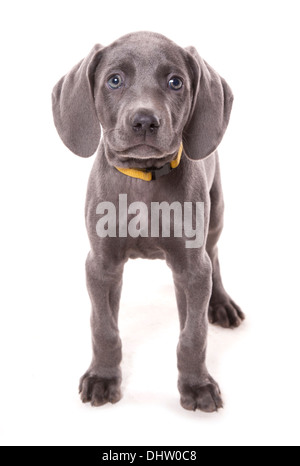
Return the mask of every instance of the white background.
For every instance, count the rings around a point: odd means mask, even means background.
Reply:
[[[0,442],[4,445],[175,445],[194,446],[299,445],[299,338],[300,318],[299,295],[299,106],[300,102],[299,29],[299,2],[290,0],[127,1],[112,0],[100,1],[19,1],[1,2],[0,12],[1,56],[1,177],[0,181],[1,197],[1,329]],[[53,85],[98,42],[106,45],[123,34],[137,30],[152,30],[165,34],[182,46],[195,45],[200,53],[230,84],[235,94],[235,103],[228,131],[220,149],[226,205],[226,226],[220,246],[225,284],[235,300],[242,306],[248,318],[242,328],[234,332],[210,327],[208,365],[223,390],[225,409],[214,415],[186,412],[180,407],[177,389],[176,350],[179,328],[171,275],[164,263],[138,261],[127,264],[121,308],[120,324],[124,347],[123,374],[123,400],[117,405],[95,409],[81,404],[77,392],[78,379],[89,365],[91,353],[89,321],[90,305],[85,286],[84,263],[89,246],[85,230],[83,211],[87,179],[94,159],[83,160],[70,153],[62,144],[52,122],[50,95]]]

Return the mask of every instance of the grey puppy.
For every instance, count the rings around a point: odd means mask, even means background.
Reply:
[[[226,328],[238,327],[245,316],[224,289],[220,273],[217,244],[222,229],[224,208],[217,148],[228,125],[233,99],[230,87],[198,54],[194,47],[183,49],[165,37],[156,33],[142,32],[127,35],[107,47],[96,45],[87,57],[58,82],[53,91],[53,111],[56,128],[65,145],[74,153],[85,158],[98,152],[89,181],[86,206],[86,221],[91,247],[86,264],[87,284],[92,304],[92,331],[93,357],[91,365],[80,381],[81,400],[98,407],[108,402],[115,403],[121,399],[121,343],[118,327],[118,317],[124,265],[130,258],[164,259],[172,269],[176,290],[181,330],[178,350],[179,388],[182,406],[187,409],[214,412],[223,406],[220,390],[206,368],[206,353],[208,321]],[[99,217],[98,203],[109,202],[116,206],[116,222],[118,227],[123,213],[118,206],[120,193],[127,195],[128,203],[143,201],[149,208],[152,202],[204,202],[204,245],[198,248],[186,248],[185,237],[147,237],[141,234],[136,238],[118,234],[105,236],[97,234],[97,224]],[[151,182],[127,174],[126,169],[135,169],[135,172],[150,174]],[[171,170],[171,163],[176,157],[182,141],[184,151],[180,164]],[[103,130],[103,137],[100,142],[101,126]],[[170,226],[175,227],[173,217]]]

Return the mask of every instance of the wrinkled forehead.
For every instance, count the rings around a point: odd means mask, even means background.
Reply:
[[[163,36],[148,33],[136,33],[122,38],[115,42],[104,50],[103,57],[103,65],[109,68],[123,68],[127,65],[132,65],[136,67],[157,69],[160,66],[187,70],[185,51],[174,43]]]

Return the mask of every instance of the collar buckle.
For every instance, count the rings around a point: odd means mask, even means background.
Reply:
[[[160,168],[157,169],[155,168],[148,170],[146,170],[147,173],[151,173],[152,175],[152,181],[153,181],[157,180],[163,176],[168,175],[172,170],[170,163],[168,163],[166,164]]]

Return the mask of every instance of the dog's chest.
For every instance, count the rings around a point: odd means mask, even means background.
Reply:
[[[87,222],[89,234],[92,238],[94,246],[98,244],[101,250],[113,250],[124,257],[131,258],[165,259],[168,252],[183,252],[187,249],[201,247],[203,243],[209,214],[209,192],[204,164],[200,163],[190,168],[189,163],[184,163],[170,174],[153,182],[149,182],[133,179],[110,167],[110,177],[99,178],[98,174],[104,172],[95,168],[90,180],[87,203]]]

